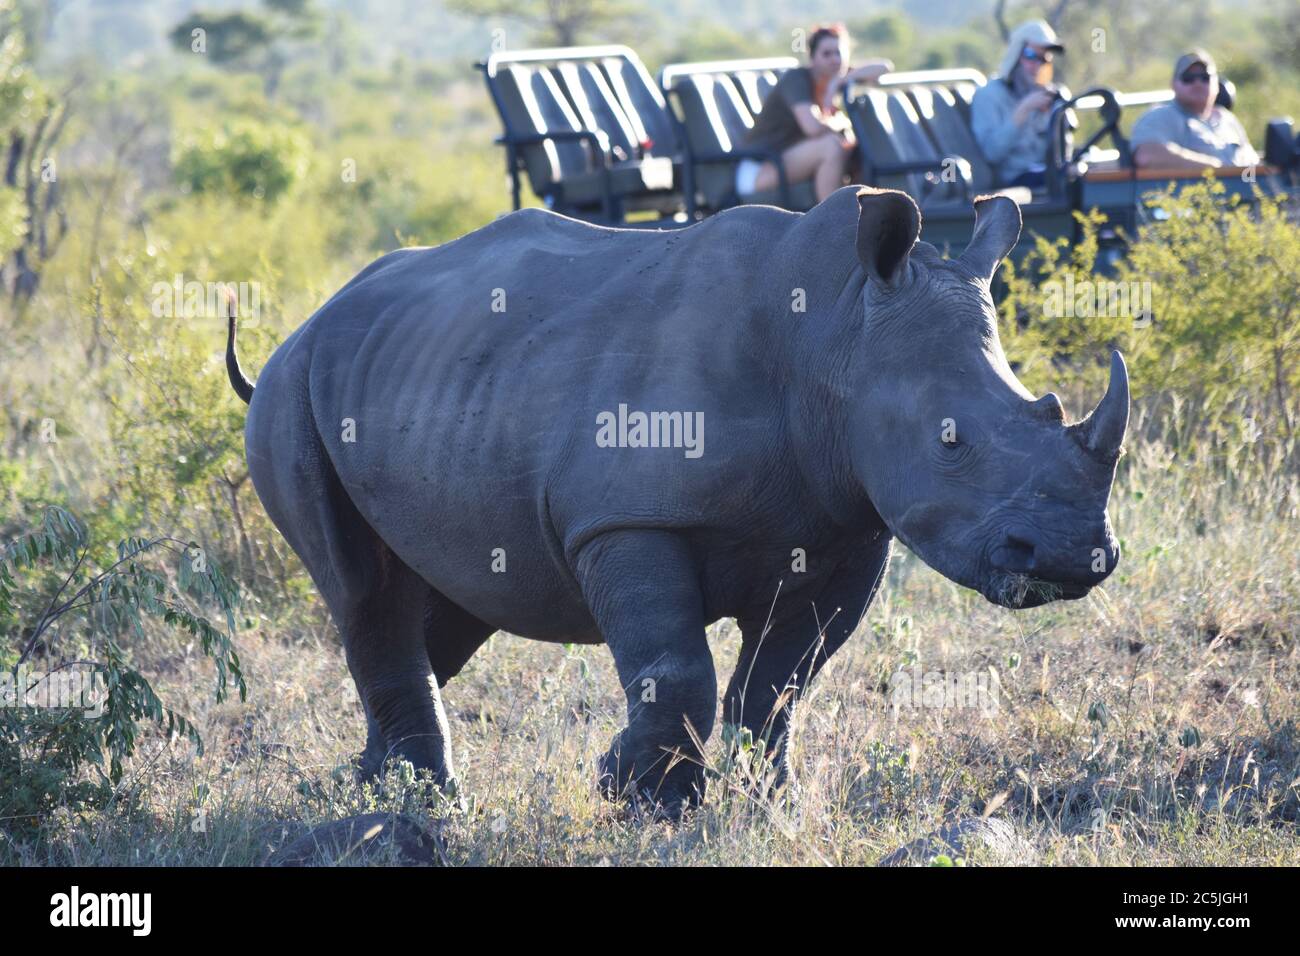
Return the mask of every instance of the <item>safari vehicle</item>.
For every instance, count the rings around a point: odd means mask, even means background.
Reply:
[[[652,218],[670,222],[682,212],[682,151],[662,93],[635,52],[624,46],[542,49],[496,53],[477,65],[483,72],[505,132],[496,142],[504,147],[514,210],[521,206],[521,173],[527,176],[533,192],[549,208],[576,218],[611,224],[625,222],[630,214],[649,212]]]
[[[793,56],[665,65],[655,82],[630,47],[607,46],[498,52],[479,64],[505,128],[497,142],[505,148],[514,208],[520,207],[521,174],[548,208],[592,222],[665,228],[683,225],[740,203],[766,203],[801,212],[815,204],[810,183],[789,183],[779,157],[748,147],[744,138],[781,74],[799,63]],[[1046,187],[1003,189],[977,146],[970,126],[970,102],[987,78],[977,70],[964,68],[889,73],[876,85],[845,90],[843,104],[859,145],[861,182],[868,185],[903,189],[923,210],[924,239],[956,255],[967,245],[974,227],[972,197],[1002,191],[1018,201],[1026,225],[1014,257],[1032,245],[1036,236],[1078,238],[1074,212],[1098,208],[1106,217],[1098,266],[1103,270],[1124,252],[1125,240],[1151,212],[1143,199],[1175,182],[1197,182],[1202,177],[1135,169],[1124,129],[1142,109],[1172,98],[1171,90],[1124,93],[1100,86],[1053,104]],[[1251,170],[1224,168],[1214,172],[1230,191],[1252,199],[1256,188],[1266,194],[1296,191],[1300,183],[1300,147],[1288,120],[1270,122],[1265,144],[1267,164]],[[775,162],[780,177],[777,190],[742,196],[735,192],[735,167],[745,157]],[[1231,106],[1232,86],[1226,82],[1222,94]]]

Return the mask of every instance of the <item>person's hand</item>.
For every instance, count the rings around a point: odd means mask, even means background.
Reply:
[[[850,120],[841,112],[837,112],[827,116],[824,121],[826,126],[835,133],[842,136],[847,136],[851,134],[852,126]]]
[[[895,70],[892,61],[885,59],[878,59],[865,63],[855,71],[856,78],[867,83],[876,83],[884,75]]]
[[[1018,125],[1023,125],[1033,113],[1043,112],[1049,108],[1055,99],[1055,95],[1051,91],[1044,89],[1040,89],[1027,94],[1018,104],[1013,114],[1013,120]]]

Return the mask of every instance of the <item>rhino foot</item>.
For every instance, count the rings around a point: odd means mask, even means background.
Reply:
[[[610,749],[601,757],[598,767],[597,784],[598,790],[605,799],[612,801],[626,801],[633,812],[639,817],[652,820],[678,821],[690,809],[701,803],[705,789],[705,769],[690,760],[680,760],[665,773],[656,769],[634,778],[634,766],[623,759],[620,738],[616,738]]]
[[[375,760],[370,753],[364,751],[353,756],[351,762],[354,782],[359,786],[369,783],[377,783],[382,775],[382,757]]]

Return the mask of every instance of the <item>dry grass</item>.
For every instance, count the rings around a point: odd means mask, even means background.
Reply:
[[[795,761],[803,792],[797,806],[758,804],[743,794],[738,772],[721,768],[703,808],[678,825],[639,822],[595,795],[594,763],[622,721],[612,661],[602,647],[564,648],[496,636],[444,693],[468,808],[451,814],[443,828],[447,861],[457,864],[874,864],[891,850],[954,819],[985,814],[1009,821],[1022,844],[1008,862],[1078,865],[1300,864],[1300,656],[1300,532],[1294,479],[1230,487],[1206,474],[1173,467],[1154,444],[1129,459],[1111,509],[1126,552],[1120,569],[1104,589],[1083,600],[1014,613],[993,607],[900,553],[861,633],[826,669],[798,716]],[[363,721],[332,631],[313,609],[298,609],[241,640],[251,693],[247,704],[208,705],[196,689],[208,686],[202,658],[164,643],[147,664],[164,696],[196,717],[209,747],[200,759],[186,745],[152,742],[134,761],[122,799],[137,809],[53,820],[40,844],[0,847],[0,857],[29,864],[254,865],[302,825],[410,803],[414,788],[391,776],[384,798],[352,785],[345,762],[362,745]],[[892,707],[887,678],[905,664],[947,673],[985,675],[999,688],[996,712],[948,707]],[[736,629],[726,620],[712,630],[716,661],[725,674],[739,649]],[[710,758],[721,762],[722,748],[715,733]],[[203,828],[191,825],[201,804]]]

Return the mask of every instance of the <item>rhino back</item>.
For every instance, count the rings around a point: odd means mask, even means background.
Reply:
[[[519,634],[589,624],[568,567],[581,544],[601,531],[628,526],[689,528],[720,541],[735,536],[772,495],[774,476],[781,466],[781,388],[765,313],[772,305],[755,291],[774,238],[791,220],[756,209],[757,216],[720,216],[692,229],[673,232],[597,229],[536,210],[515,214],[443,247],[399,252],[370,267],[317,313],[308,325],[311,405],[327,453],[354,504],[397,554],[439,589],[475,614]],[[611,448],[597,446],[598,415],[630,410],[703,415],[703,446],[694,458],[683,448]],[[509,574],[492,573],[495,550],[502,549]]]

